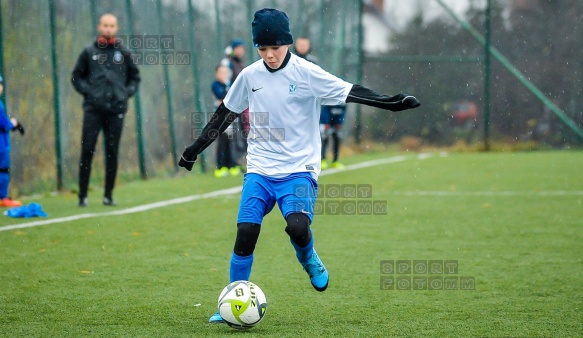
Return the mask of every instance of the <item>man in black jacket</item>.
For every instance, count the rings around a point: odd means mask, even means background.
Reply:
[[[96,41],[84,48],[79,57],[72,74],[72,83],[74,87],[84,98],[83,107],[84,111],[79,179],[79,207],[87,207],[87,194],[91,169],[91,165],[99,132],[103,129],[106,143],[105,155],[106,177],[103,204],[111,206],[115,205],[112,196],[118,165],[118,150],[124,121],[124,117],[128,107],[128,100],[136,91],[140,82],[139,71],[132,59],[130,50],[121,44],[120,40],[116,39],[116,34],[118,30],[117,19],[113,14],[106,14],[101,17],[97,28],[99,34]]]

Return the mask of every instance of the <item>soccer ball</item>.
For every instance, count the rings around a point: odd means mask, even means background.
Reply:
[[[226,323],[230,326],[237,329],[245,329],[253,327],[259,323],[264,317],[267,306],[266,298],[263,292],[258,286],[251,282],[242,280],[233,282],[226,286],[219,295],[218,302],[218,309],[221,316]]]

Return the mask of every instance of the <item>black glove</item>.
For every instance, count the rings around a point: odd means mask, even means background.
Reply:
[[[195,156],[194,160],[190,161],[186,160],[183,155],[179,160],[178,165],[180,167],[182,167],[189,171],[192,171],[192,169],[195,163],[197,157]]]
[[[198,152],[198,147],[196,147],[194,143],[192,145],[186,148],[181,157],[178,163],[178,167],[182,167],[189,171],[192,171],[193,166],[195,163],[197,158]]]
[[[224,132],[227,128],[238,116],[225,107],[222,102],[207,124],[203,129],[200,136],[196,140],[195,142],[185,149],[178,164],[179,166],[191,171],[199,153],[205,150],[220,134]]]
[[[18,130],[22,136],[23,135],[25,134],[25,130],[21,123],[18,121],[17,120],[17,125],[11,130],[13,131]]]
[[[406,95],[404,99],[402,101],[403,106],[409,109],[415,108],[420,106],[420,102],[413,96],[409,95]]]
[[[358,103],[392,111],[401,111],[418,107],[420,103],[414,96],[406,94],[398,94],[393,96],[383,95],[365,87],[354,84],[346,100],[347,103]]]

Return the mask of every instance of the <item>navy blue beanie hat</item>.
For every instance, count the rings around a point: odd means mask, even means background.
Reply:
[[[254,19],[252,23],[252,28],[253,42],[255,47],[268,46],[276,46],[289,45],[293,44],[293,40],[289,25],[289,19],[285,12],[269,8],[265,8],[255,12]]]
[[[239,46],[244,46],[244,41],[241,39],[235,39],[231,41],[231,48],[234,49]]]

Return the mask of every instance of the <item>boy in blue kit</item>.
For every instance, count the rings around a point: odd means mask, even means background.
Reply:
[[[18,130],[22,134],[24,134],[24,129],[20,123],[14,118],[9,118],[5,109],[4,103],[0,100],[0,207],[15,207],[23,205],[20,201],[13,200],[8,197],[8,191],[10,179],[10,152],[11,148],[10,141],[10,131]],[[2,76],[0,76],[0,96],[2,93],[4,88],[4,84]]]
[[[227,176],[231,174],[234,176],[238,175],[240,170],[232,155],[231,148],[231,138],[233,135],[233,129],[231,125],[225,132],[219,135],[218,139],[216,159],[217,165],[216,169],[214,171],[214,176],[218,178]],[[230,83],[228,79],[230,71],[228,67],[220,64],[215,70],[215,79],[211,85],[211,89],[216,99],[215,104],[215,109],[219,107],[226,95],[229,89]]]
[[[230,281],[249,280],[253,259],[253,254],[260,232],[263,217],[269,213],[277,203],[286,223],[285,231],[289,236],[299,262],[307,273],[313,287],[320,292],[327,289],[329,281],[329,274],[314,248],[314,241],[310,225],[313,220],[314,205],[321,162],[321,142],[319,128],[320,105],[337,105],[348,102],[361,103],[388,110],[397,111],[414,108],[420,105],[415,97],[408,95],[384,96],[364,87],[346,82],[324,71],[320,67],[289,52],[289,46],[294,42],[289,27],[289,19],[284,12],[268,8],[256,11],[252,25],[253,42],[261,58],[243,70],[233,84],[223,102],[193,144],[186,148],[178,165],[191,170],[199,154],[211,144],[245,109],[249,108],[250,132],[248,138],[247,171],[244,180],[237,222],[237,233],[230,265]],[[212,323],[223,322],[218,311],[208,320]]]
[[[322,155],[321,153],[322,161],[322,170],[327,169],[328,165],[326,158],[327,146],[331,136],[333,143],[333,160],[331,166],[332,168],[343,169],[344,165],[338,162],[340,147],[341,136],[340,136],[342,125],[343,125],[346,113],[346,104],[331,106],[322,105],[320,116],[320,129],[322,141]]]

